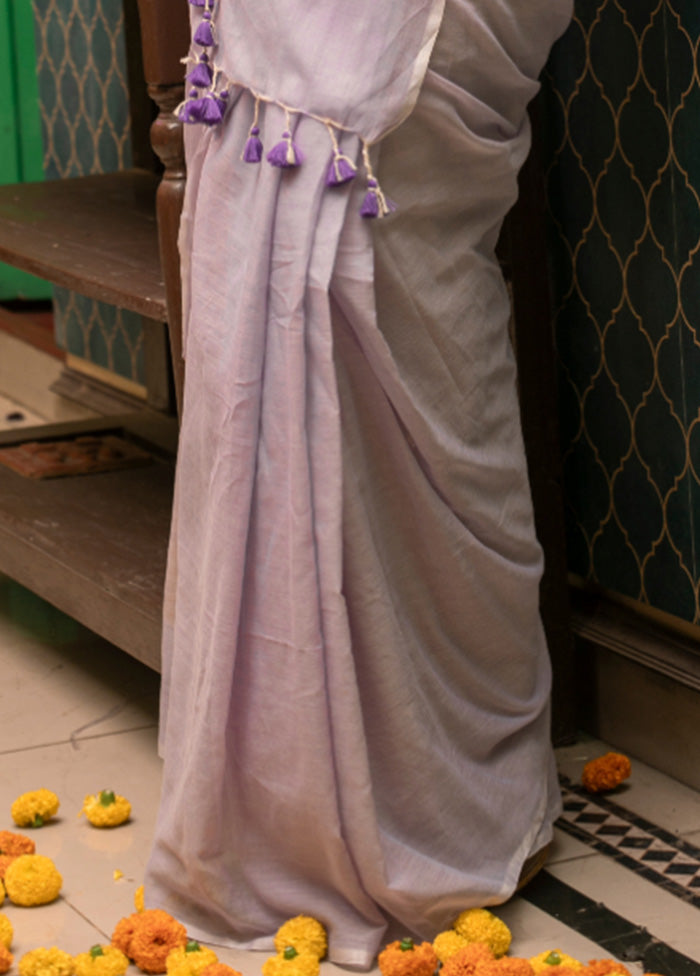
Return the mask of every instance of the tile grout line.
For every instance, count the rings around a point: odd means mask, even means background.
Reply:
[[[648,930],[631,922],[599,902],[595,901],[546,871],[542,872],[519,893],[520,897],[534,906],[598,945],[607,953],[623,962],[640,962],[646,972],[662,973],[666,976],[698,976],[699,963],[685,955],[651,934]]]
[[[69,736],[68,738],[12,749],[0,750],[0,757],[5,756],[55,747],[67,745],[72,747],[76,751],[80,749],[81,744],[105,738],[132,733],[138,731],[157,728],[157,723],[149,723],[142,725],[93,735]]]
[[[696,907],[700,907],[700,848],[606,798],[590,794],[561,774],[560,778],[564,809],[555,826],[671,894]]]

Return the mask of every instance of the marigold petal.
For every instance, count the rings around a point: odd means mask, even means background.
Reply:
[[[9,971],[13,963],[14,958],[12,954],[5,945],[0,944],[0,974],[3,974]]]
[[[0,912],[0,944],[9,949],[11,945],[14,934],[12,923],[8,917],[4,914]]]

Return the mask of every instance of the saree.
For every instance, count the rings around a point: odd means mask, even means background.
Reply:
[[[165,596],[160,741],[164,764],[161,805],[145,880],[146,904],[169,910],[203,941],[269,950],[278,925],[298,913],[317,917],[328,929],[331,961],[367,968],[393,928],[430,939],[467,907],[498,905],[513,895],[524,861],[549,841],[560,802],[549,736],[550,665],[537,607],[542,555],[535,536],[508,329],[509,298],[494,252],[501,222],[517,196],[517,174],[530,146],[526,108],[549,50],[571,15],[571,0],[221,0],[217,6],[194,6],[190,72],[205,73],[206,95],[194,86],[182,111],[186,126],[188,177],[181,231],[186,379]]]

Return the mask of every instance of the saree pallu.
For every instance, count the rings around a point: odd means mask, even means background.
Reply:
[[[217,70],[230,82],[222,125],[187,129],[188,181],[181,231],[185,326],[186,385],[166,586],[160,743],[165,762],[161,806],[146,878],[146,904],[168,909],[202,940],[269,950],[277,926],[300,912],[318,917],[329,929],[329,957],[337,963],[368,967],[392,927],[429,939],[466,907],[500,904],[513,893],[524,859],[548,842],[560,803],[549,737],[550,667],[537,607],[542,555],[535,537],[508,330],[510,303],[493,250],[530,142],[526,110],[551,43],[567,26],[571,0],[358,0],[355,5],[316,0],[223,0],[216,12]],[[240,159],[254,125],[267,149],[286,131],[305,159],[289,169]],[[359,217],[368,183],[363,164],[398,210],[383,221]],[[359,175],[341,186],[326,186],[333,138]]]

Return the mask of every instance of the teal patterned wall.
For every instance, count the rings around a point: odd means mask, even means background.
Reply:
[[[578,0],[572,25],[553,51],[543,89],[556,337],[560,368],[560,396],[570,569],[585,580],[695,624],[700,623],[700,8],[697,0]]]
[[[33,0],[37,54],[37,71],[44,143],[44,170],[47,178],[63,178],[116,171],[131,166],[130,120],[122,0]],[[142,326],[140,316],[99,303],[61,288],[54,288],[54,305],[57,343],[66,351],[137,383],[143,384]]]

